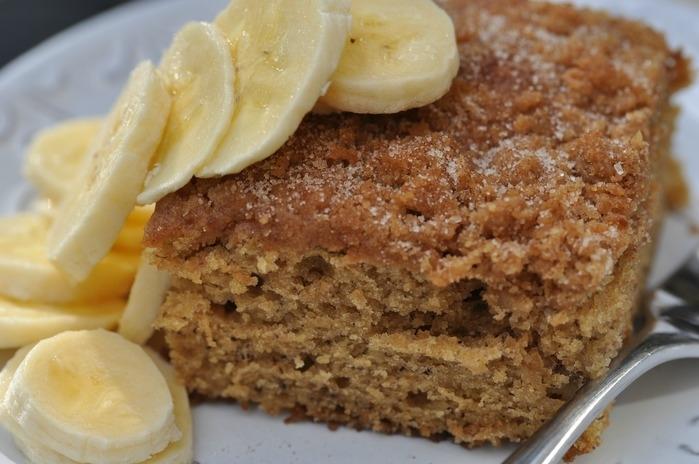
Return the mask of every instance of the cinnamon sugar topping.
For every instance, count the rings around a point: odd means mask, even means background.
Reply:
[[[568,6],[499,0],[454,0],[442,3],[453,15],[459,39],[462,67],[450,93],[435,104],[416,110],[388,116],[309,115],[291,140],[275,156],[238,174],[218,180],[198,180],[161,201],[147,232],[147,244],[164,256],[189,255],[218,241],[232,247],[252,238],[263,246],[304,250],[318,248],[346,255],[347,259],[411,269],[440,287],[465,278],[481,280],[493,288],[507,289],[511,301],[489,302],[495,306],[545,304],[553,308],[577,302],[609,278],[620,255],[646,241],[651,220],[645,204],[654,187],[653,168],[658,162],[658,149],[669,129],[658,123],[669,93],[682,77],[682,56],[670,52],[661,36],[639,23],[611,19],[604,14],[574,10]]]

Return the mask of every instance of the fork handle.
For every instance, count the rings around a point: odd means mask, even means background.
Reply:
[[[556,416],[511,455],[503,464],[557,464],[580,436],[615,398],[632,383],[642,375],[653,368],[668,361],[685,358],[699,358],[699,342],[696,338],[678,333],[652,333],[613,364],[606,376],[588,383],[579,390],[571,401],[562,407]]]

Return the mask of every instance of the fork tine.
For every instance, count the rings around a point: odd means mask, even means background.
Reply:
[[[695,305],[682,305],[680,306],[673,306],[662,310],[660,314],[661,317],[681,329],[699,335],[699,306]]]
[[[662,288],[672,294],[691,304],[699,304],[699,249],[692,254],[690,259],[663,284]]]

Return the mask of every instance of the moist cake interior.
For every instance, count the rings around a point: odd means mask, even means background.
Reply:
[[[688,81],[687,66],[680,54],[669,50],[662,36],[644,25],[568,6],[518,0],[455,0],[442,3],[454,18],[463,65],[450,93],[431,106],[391,116],[310,115],[277,155],[232,177],[196,181],[159,202],[145,238],[155,263],[177,277],[158,320],[174,364],[192,392],[259,404],[271,413],[295,410],[315,420],[430,437],[446,434],[467,445],[521,440],[532,434],[585,381],[603,374],[630,331],[635,300],[642,288],[652,248],[652,238],[665,208],[664,189],[679,203],[683,193],[667,152],[675,113],[669,102],[670,94]],[[596,445],[604,419],[591,428],[572,452],[587,452]]]

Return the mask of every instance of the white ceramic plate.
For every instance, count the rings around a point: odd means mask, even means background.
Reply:
[[[0,72],[0,213],[9,213],[24,206],[33,193],[20,175],[22,153],[33,133],[64,118],[105,113],[132,67],[143,58],[157,59],[175,31],[186,21],[211,19],[227,2],[223,0],[148,0],[127,5],[90,20],[55,37],[9,65]],[[212,403],[195,407],[196,439],[195,459],[202,464],[235,463],[343,463],[386,464],[395,463],[492,464],[501,462],[511,450],[487,448],[469,451],[449,443],[340,429],[334,432],[319,424],[284,425],[282,418],[271,418],[257,411],[245,412],[235,405]],[[699,361],[686,361],[664,366],[650,373],[621,397],[612,415],[612,424],[605,434],[603,444],[595,453],[580,459],[578,463],[632,464],[651,463],[699,464]],[[667,33],[671,42],[699,60],[699,0],[580,0],[585,3],[646,20]],[[695,191],[699,193],[699,86],[694,86],[677,97],[683,109],[675,142],[676,152],[685,165]],[[687,218],[697,221],[696,207],[674,217],[667,225],[652,279],[656,282],[678,265],[699,239],[688,233]],[[19,463],[23,460],[8,435],[0,431],[0,450],[13,462]]]

